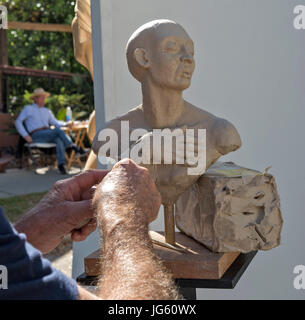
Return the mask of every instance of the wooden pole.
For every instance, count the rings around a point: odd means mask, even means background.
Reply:
[[[4,112],[3,111],[3,100],[2,85],[2,73],[0,69],[0,113]]]
[[[175,229],[174,204],[169,204],[171,205],[164,205],[164,212],[165,232],[165,239],[166,243],[173,245],[175,245]]]
[[[22,22],[8,21],[8,29],[18,29],[25,30],[40,31],[59,32],[67,32],[72,33],[72,29],[71,25],[53,24],[36,23],[26,22]]]
[[[0,65],[7,65],[8,63],[7,41],[7,34],[5,29],[0,29]],[[2,79],[4,78],[2,73],[0,69],[0,112],[4,112],[7,107],[8,106],[4,107],[6,104],[8,99],[7,98],[4,93],[6,92],[7,95],[7,90],[2,90],[7,87],[7,85],[6,80]]]
[[[7,30],[5,29],[0,29],[0,65],[7,65],[8,63],[7,43]]]

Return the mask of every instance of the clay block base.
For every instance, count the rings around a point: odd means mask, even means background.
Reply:
[[[227,270],[239,255],[239,252],[213,253],[201,244],[189,237],[177,231],[176,236],[176,242],[178,247],[187,248],[187,252],[179,252],[154,244],[154,248],[156,253],[172,273],[174,279],[220,279]],[[100,252],[98,249],[84,259],[85,267],[85,272],[87,276],[98,276],[100,273],[99,258]],[[165,242],[163,232],[152,232],[151,230],[150,235],[154,240]]]
[[[231,162],[222,163],[218,162],[208,169],[206,173],[199,178],[196,183],[184,192],[176,203],[175,218],[177,228],[187,235],[201,243],[214,252],[229,252],[236,251],[244,253],[260,250],[269,250],[280,245],[281,233],[283,222],[280,205],[280,200],[275,179],[272,175],[241,167]]]

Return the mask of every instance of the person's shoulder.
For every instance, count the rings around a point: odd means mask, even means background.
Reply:
[[[223,155],[236,150],[240,148],[242,144],[240,136],[235,126],[229,121],[225,119],[221,118],[216,118],[212,129],[213,133],[214,136],[215,134],[216,140],[216,147],[218,151],[219,152]]]
[[[31,104],[27,104],[29,105],[25,105],[20,112],[18,117],[16,121],[19,121],[20,117],[21,116],[26,117],[30,114],[33,113],[33,109]]]
[[[33,104],[28,104],[24,106],[22,110],[28,110],[32,109],[35,105]]]
[[[53,115],[53,114],[52,110],[47,107],[43,106],[45,107],[42,107],[42,108],[44,111],[49,113]]]

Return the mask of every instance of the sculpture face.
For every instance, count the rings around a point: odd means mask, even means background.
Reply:
[[[195,68],[194,53],[194,44],[192,40],[181,26],[173,24],[166,24],[158,27],[154,33],[152,38],[151,47],[148,54],[149,60],[148,76],[156,85],[170,89],[179,90],[185,90],[190,86],[193,73]]]

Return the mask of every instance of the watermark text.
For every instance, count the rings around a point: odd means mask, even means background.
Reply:
[[[0,290],[7,289],[8,289],[8,271],[6,267],[2,265],[0,265]]]
[[[295,16],[293,24],[294,24],[294,28],[298,30],[305,29],[305,5],[299,5],[294,8],[294,14],[297,16]]]
[[[167,128],[161,129],[154,129],[151,131],[141,128],[130,131],[129,121],[121,121],[120,138],[115,130],[108,128],[101,130],[98,135],[98,150],[94,151],[98,153],[99,162],[104,165],[113,164],[121,158],[130,158],[138,164],[149,165],[172,164],[187,166],[187,175],[202,175],[206,170],[206,129],[195,129],[179,128],[171,129]]]
[[[294,279],[293,284],[295,289],[299,290],[301,289],[305,290],[305,266],[303,265],[296,265],[293,271],[294,274],[298,274],[297,275]]]

